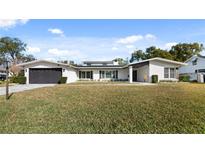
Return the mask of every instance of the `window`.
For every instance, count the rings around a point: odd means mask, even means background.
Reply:
[[[105,77],[104,74],[105,76],[105,71],[100,71],[100,78],[105,78]]]
[[[169,78],[169,68],[164,68],[164,78]]]
[[[91,73],[90,72],[86,72],[87,77],[85,78],[91,78]]]
[[[81,71],[79,71],[79,78],[81,78]]]
[[[100,75],[100,78],[107,78],[118,79],[118,71],[117,70],[115,71],[99,71]]]
[[[106,71],[106,78],[111,78],[111,71]]]
[[[175,72],[174,68],[170,68],[170,78],[175,78]]]
[[[93,79],[93,72],[91,71],[79,71],[79,78],[82,79]]]
[[[175,68],[164,68],[164,78],[175,78],[176,74],[175,73]]]
[[[85,78],[85,72],[83,70],[81,76],[83,78]]]
[[[196,58],[196,59],[192,61],[192,65],[197,65],[198,58]]]
[[[93,79],[93,71],[91,71],[91,75],[90,79]]]

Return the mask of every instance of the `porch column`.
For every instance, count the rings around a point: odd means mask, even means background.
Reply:
[[[129,66],[129,82],[132,83],[133,81],[133,67],[131,66]]]

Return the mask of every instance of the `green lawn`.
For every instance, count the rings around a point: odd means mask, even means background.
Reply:
[[[54,87],[44,88],[14,94],[7,103],[2,95],[0,98],[0,133],[205,133],[205,84],[184,84],[180,83],[176,84],[172,83],[147,86],[136,86],[95,83],[87,83],[78,84],[62,85],[58,85]]]

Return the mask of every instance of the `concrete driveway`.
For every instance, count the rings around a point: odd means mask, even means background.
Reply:
[[[14,85],[9,87],[9,91],[10,95],[12,93],[24,91],[29,90],[40,88],[44,87],[48,87],[55,86],[55,84],[26,84],[24,85]],[[5,90],[6,92],[5,88],[6,87],[0,87],[0,95],[5,95]]]

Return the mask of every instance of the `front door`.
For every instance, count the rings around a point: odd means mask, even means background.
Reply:
[[[137,70],[133,70],[133,82],[137,82]]]

